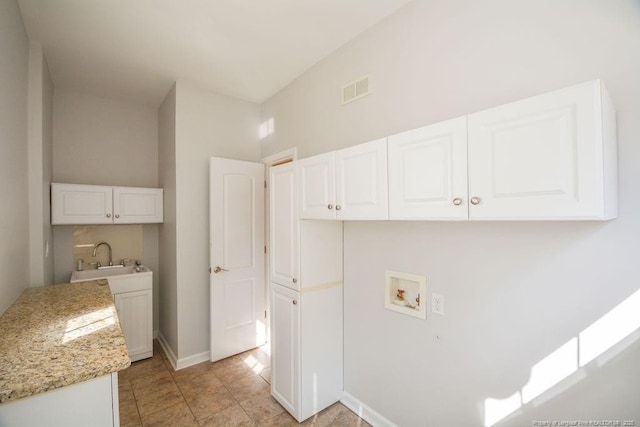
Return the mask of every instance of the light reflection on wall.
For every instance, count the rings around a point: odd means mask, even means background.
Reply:
[[[528,383],[509,397],[501,399],[488,398],[484,400],[485,426],[490,427],[551,389],[562,381],[578,373],[580,368],[595,360],[632,333],[640,328],[640,289],[581,332],[537,363],[532,367]]]

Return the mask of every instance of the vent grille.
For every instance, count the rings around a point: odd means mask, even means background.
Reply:
[[[342,105],[352,102],[361,98],[371,93],[370,76],[367,75],[342,87]]]

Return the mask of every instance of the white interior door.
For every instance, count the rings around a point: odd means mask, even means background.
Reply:
[[[218,158],[211,158],[210,167],[210,319],[210,357],[213,362],[263,344],[266,339],[264,245],[264,164]]]

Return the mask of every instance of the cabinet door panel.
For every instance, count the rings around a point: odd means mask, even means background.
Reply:
[[[144,290],[138,291],[122,293],[114,295],[114,301],[131,360],[134,361],[147,357],[151,357],[153,351],[152,338],[153,340],[152,323],[152,290]]]
[[[112,217],[112,187],[104,186],[65,184],[51,183],[52,199],[52,224],[109,224],[113,222]]]
[[[271,168],[270,175],[270,269],[271,281],[295,289],[299,289],[300,284],[298,271],[299,267],[298,256],[299,251],[298,244],[298,211],[296,187],[296,163],[290,163]]]
[[[272,283],[271,290],[271,349],[272,353],[271,378],[271,388],[272,394],[290,413],[299,418],[299,406],[300,360],[299,356],[300,348],[300,294],[289,289]]]
[[[342,220],[357,219],[388,219],[387,157],[387,146],[385,138],[345,149],[336,152],[336,180],[337,218]]]
[[[602,135],[600,113],[600,85],[598,81],[585,84],[538,96],[470,115],[468,119],[469,179],[469,196],[479,198],[479,204],[470,206],[470,219],[529,219],[596,218],[602,215],[603,186],[602,157]]]
[[[388,143],[389,165],[389,205],[390,219],[468,219],[467,200],[467,140],[466,117],[456,119],[413,130],[389,137]]]
[[[298,161],[299,192],[300,206],[300,219],[335,219],[335,164],[334,153],[331,152]]]
[[[163,223],[163,189],[147,188],[119,187],[113,187],[114,223]]]

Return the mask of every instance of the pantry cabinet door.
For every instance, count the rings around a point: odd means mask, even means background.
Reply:
[[[470,115],[468,121],[470,219],[512,219],[516,220],[565,219],[601,219],[603,214],[603,157],[600,82],[595,81],[501,106]]]
[[[335,203],[335,163],[334,152],[327,153],[303,159],[298,162],[300,213],[300,219],[336,219]]]
[[[298,419],[300,408],[300,308],[300,293],[273,283],[271,289],[271,355],[272,359],[271,370],[271,393],[281,405]]]
[[[468,216],[467,193],[467,124],[465,116],[398,134],[388,138],[389,174],[389,219],[467,220]]]
[[[384,138],[338,151],[335,153],[336,163],[336,205],[337,219],[342,220],[370,219],[375,220],[388,220],[387,148],[387,142]]]
[[[270,213],[269,217],[270,225],[270,250],[269,257],[271,281],[290,288],[299,290],[300,286],[299,275],[299,241],[298,232],[299,227],[296,180],[296,167],[295,162],[270,168],[270,180],[269,195]]]

